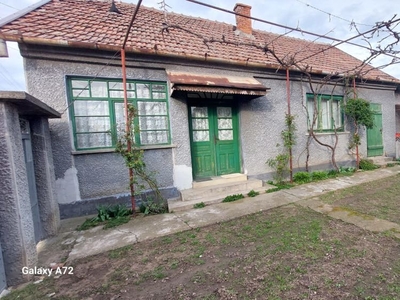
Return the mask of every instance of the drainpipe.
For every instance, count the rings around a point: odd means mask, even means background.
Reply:
[[[143,0],[139,0],[135,8],[135,10],[130,23],[126,32],[125,38],[121,50],[121,57],[122,73],[123,81],[124,103],[125,120],[126,126],[125,130],[128,135],[131,136],[132,133],[131,130],[131,124],[129,116],[128,105],[126,71],[126,63],[125,48],[128,38],[129,32],[132,26],[137,14],[142,1]],[[130,194],[132,210],[132,214],[135,214],[136,208],[136,203],[134,193],[135,193],[134,184],[134,175],[133,168],[129,168],[129,176]],[[127,141],[127,150],[130,154],[132,148],[131,139],[130,137]]]
[[[288,113],[287,113],[290,118],[291,115],[291,106],[290,87],[290,81],[289,72],[289,68],[286,68],[286,81],[287,97]],[[289,153],[289,159],[290,177],[290,182],[293,183],[293,164],[292,153],[292,149],[290,146]]]

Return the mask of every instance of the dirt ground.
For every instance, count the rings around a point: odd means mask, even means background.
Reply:
[[[387,234],[374,234],[295,205],[294,204],[200,229],[192,230],[127,247],[72,262],[73,274],[49,277],[39,284],[32,284],[10,295],[4,299],[43,299],[50,296],[54,299],[215,299],[400,299],[400,242]]]

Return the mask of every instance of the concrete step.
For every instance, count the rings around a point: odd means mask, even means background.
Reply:
[[[228,183],[224,184],[181,191],[182,200],[176,199],[169,199],[168,202],[169,212],[174,211],[174,212],[187,210],[192,209],[195,204],[202,202],[206,205],[216,204],[221,202],[226,196],[236,194],[243,194],[245,197],[249,191],[253,190],[257,192],[264,193],[266,189],[273,187],[269,185],[263,187],[263,181],[255,179],[250,179],[244,182]]]
[[[192,185],[194,189],[205,187],[218,185],[230,183],[246,181],[247,179],[247,175],[239,173],[234,173],[232,174],[224,175],[216,177],[212,177],[208,180],[202,181],[194,181]]]
[[[211,198],[218,194],[224,194],[229,195],[244,191],[249,191],[253,189],[258,188],[264,186],[261,180],[254,179],[250,179],[245,181],[233,182],[224,183],[216,185],[206,186],[198,188],[194,188],[181,191],[181,195],[182,201],[198,200],[205,198]]]
[[[376,156],[378,157],[368,157],[367,159],[373,163],[374,164],[380,166],[386,166],[386,164],[394,161],[394,158],[392,157],[380,156]]]

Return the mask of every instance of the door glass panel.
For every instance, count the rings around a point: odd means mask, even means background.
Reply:
[[[218,132],[218,136],[219,140],[233,140],[233,130],[219,130]]]
[[[210,141],[209,126],[208,112],[208,108],[206,107],[191,107],[192,120],[193,140],[195,142],[199,142]]]
[[[192,119],[192,124],[193,130],[208,130],[209,128],[208,119]]]
[[[207,118],[208,116],[208,111],[207,107],[191,107],[191,110],[192,118]]]
[[[232,109],[229,107],[217,107],[217,112],[218,118],[231,118],[232,116]]]
[[[193,141],[195,142],[208,141],[210,140],[209,136],[209,132],[207,131],[193,131]]]
[[[233,140],[233,133],[232,112],[232,108],[230,107],[217,107],[218,137],[219,140]]]
[[[232,119],[218,119],[218,129],[232,129]]]

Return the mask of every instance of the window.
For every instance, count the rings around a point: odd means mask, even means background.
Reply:
[[[82,78],[68,78],[70,111],[73,124],[74,142],[77,150],[83,150],[101,148],[111,148],[115,147],[116,141],[116,137],[124,131],[125,127],[125,119],[123,97],[123,85],[121,80],[98,79],[94,80]],[[127,80],[127,87],[128,101],[136,107],[137,111],[137,116],[134,121],[135,140],[137,145],[161,145],[170,143],[170,137],[167,94],[167,87],[166,83],[160,82],[153,82],[133,81]]]
[[[343,131],[343,114],[341,109],[341,105],[343,100],[343,96],[322,95],[318,95],[314,98],[314,94],[307,94],[307,102],[308,124],[308,129],[310,129],[313,123],[314,118],[314,114],[315,108],[317,111],[315,122],[313,128],[317,131],[324,131],[331,132],[335,130],[339,131]]]

